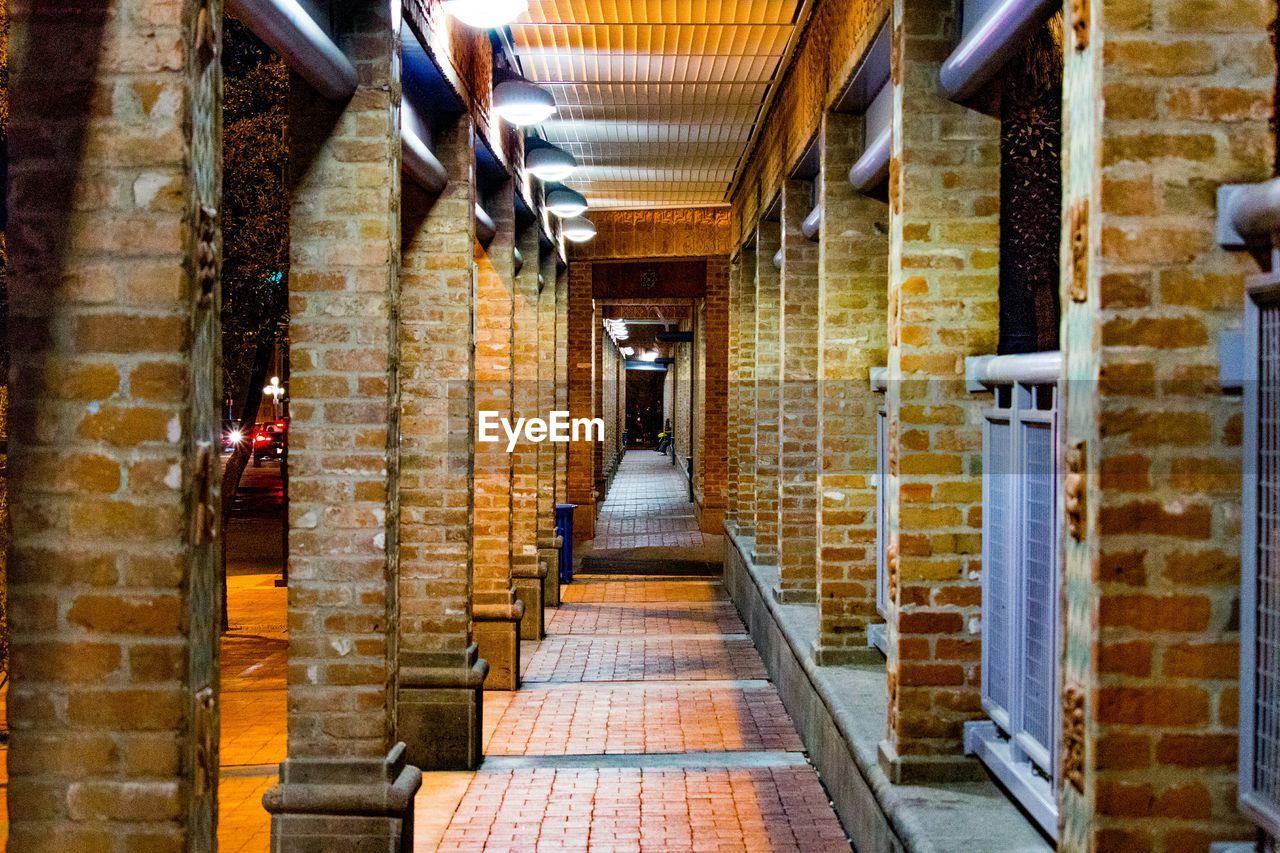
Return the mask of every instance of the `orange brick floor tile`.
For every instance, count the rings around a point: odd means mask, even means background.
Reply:
[[[525,686],[515,694],[488,694],[485,705],[487,738],[485,763],[463,790],[457,774],[429,774],[415,807],[424,831],[417,837],[416,851],[662,851],[758,851],[849,852],[851,848],[814,769],[806,762],[798,735],[736,613],[717,580],[582,577],[565,589],[564,604],[548,621],[549,637],[540,643],[526,645]]]
[[[597,550],[628,549],[651,547],[702,547],[707,541],[701,530],[692,504],[687,497],[688,482],[667,456],[648,450],[633,450],[626,453],[596,520],[596,536],[593,547]]]

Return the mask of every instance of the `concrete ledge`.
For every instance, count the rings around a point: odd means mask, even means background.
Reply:
[[[779,603],[771,593],[778,583],[777,567],[755,567],[747,556],[753,552],[754,542],[730,534],[727,545],[724,582],[803,740],[839,816],[859,853],[874,851],[936,851],[946,853],[1049,851],[1054,849],[992,781],[931,785],[894,785],[880,765],[879,745],[887,729],[887,690],[884,663],[820,667],[813,661],[813,647],[818,635],[816,606]]]

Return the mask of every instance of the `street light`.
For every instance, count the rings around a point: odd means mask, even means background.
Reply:
[[[273,419],[278,418],[280,414],[279,409],[280,400],[285,391],[281,384],[278,376],[272,376],[270,383],[263,388],[263,394],[271,397],[273,402]]]
[[[589,206],[585,197],[580,193],[568,187],[559,186],[550,190],[546,196],[546,206],[549,211],[560,218],[572,218],[580,216],[586,212]]]
[[[563,233],[568,240],[577,243],[584,243],[593,239],[597,234],[597,229],[589,219],[580,216],[564,222]]]
[[[563,181],[572,175],[578,167],[578,162],[570,152],[551,144],[544,144],[527,150],[525,161],[526,168],[536,178],[549,183]]]

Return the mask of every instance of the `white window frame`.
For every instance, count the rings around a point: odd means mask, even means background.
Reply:
[[[965,725],[966,752],[976,755],[996,776],[1046,833],[1057,839],[1057,761],[1061,724],[1060,700],[1062,631],[1060,625],[1062,580],[1058,486],[1060,471],[1059,429],[1061,356],[1060,352],[969,359],[968,372],[971,391],[995,390],[994,404],[983,411],[983,624],[981,700],[989,719]],[[1045,620],[1051,631],[1051,687],[1047,709],[1052,718],[1043,722],[1050,742],[1041,744],[1027,731],[1027,695],[1020,687],[1026,682],[1028,637],[1025,587],[1028,581],[1027,536],[1029,517],[1026,513],[1024,439],[1029,430],[1048,426],[1051,453],[1050,508],[1051,530],[1049,534],[1052,595],[1040,604],[1049,611]],[[994,427],[1006,425],[1011,476],[1004,494],[1007,503],[1003,514],[988,505],[996,492],[992,487]],[[990,609],[998,599],[1008,602],[1008,639],[997,649],[986,637]],[[1012,687],[1007,708],[992,696],[990,678],[1001,669]],[[1009,571],[1003,590],[996,589],[990,568],[999,553]],[[993,535],[991,526],[999,514],[1010,528],[1002,539]],[[1048,409],[1037,406],[1037,396],[1052,395]]]
[[[1242,529],[1241,636],[1240,656],[1241,662],[1239,728],[1238,804],[1242,812],[1269,836],[1280,837],[1280,802],[1269,801],[1257,788],[1256,744],[1258,733],[1256,712],[1259,626],[1259,513],[1265,509],[1260,504],[1260,454],[1262,406],[1261,370],[1262,307],[1280,305],[1280,275],[1264,274],[1247,279],[1244,318],[1243,394],[1244,402],[1244,443]],[[1280,667],[1280,663],[1271,659],[1271,668]]]
[[[881,404],[876,411],[876,436],[877,458],[876,489],[876,609],[880,616],[888,620],[891,604],[888,597],[888,583],[887,552],[889,539],[888,518],[889,495],[888,488],[888,418],[886,405]],[[882,623],[868,625],[867,634],[868,645],[876,648],[888,657],[887,625]],[[887,391],[887,368],[876,368],[871,371],[870,382],[872,392],[884,395]]]

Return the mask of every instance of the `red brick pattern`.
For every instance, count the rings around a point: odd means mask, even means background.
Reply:
[[[578,638],[569,636],[549,638],[541,644],[529,663],[524,675],[526,682],[712,680],[762,679],[767,677],[759,656],[748,639],[724,640],[717,638],[678,640],[660,638]]]
[[[997,339],[999,122],[940,97],[936,82],[939,64],[955,39],[957,20],[950,0],[910,3],[908,26],[906,4],[897,0],[894,21],[895,141],[890,180],[890,299],[889,376],[891,542],[898,554],[897,606],[900,616],[890,627],[891,708],[887,753],[895,756],[895,776],[929,778],[932,766],[962,761],[963,722],[978,715],[981,542],[981,447],[980,409],[988,400],[968,393],[963,377],[965,356],[994,353]]]
[[[538,380],[539,374],[539,323],[538,308],[539,246],[538,225],[534,222],[517,235],[517,248],[521,251],[524,263],[515,280],[511,359],[513,364],[512,409],[516,416],[528,418],[545,417],[540,407]],[[513,573],[528,575],[536,572],[538,560],[538,542],[539,444],[520,439],[511,455],[511,534],[510,549]]]
[[[830,809],[815,773],[808,766],[741,770],[587,770],[483,771],[473,782],[440,846],[441,851],[472,851],[523,848],[552,851],[706,851],[748,853],[765,850],[804,853],[847,851],[851,848]]]
[[[755,535],[756,515],[756,369],[756,294],[757,255],[754,247],[742,250],[740,265],[740,298],[738,314],[730,320],[738,330],[739,346],[739,359],[731,364],[731,376],[738,386],[737,398],[731,404],[737,412],[737,430],[731,436],[739,462],[736,467],[738,515],[736,521],[738,534],[750,537]]]
[[[391,381],[396,355],[395,331],[389,321],[398,291],[400,193],[398,181],[386,181],[387,174],[399,175],[399,132],[392,120],[396,40],[381,9],[356,17],[351,42],[361,84],[354,98],[339,107],[294,78],[289,123],[294,163],[290,283],[292,390],[290,450],[290,563],[289,758],[383,757],[392,745],[394,664],[387,632],[395,608],[388,591],[396,570],[394,542],[398,495],[392,490],[396,443]],[[333,185],[370,187],[358,206]]]
[[[214,534],[193,534],[191,491],[199,478],[197,442],[216,443],[216,302],[199,303],[199,207],[216,211],[219,195],[218,66],[195,61],[189,24],[194,2],[110,15],[97,3],[10,2],[12,50],[8,244],[9,352],[12,356],[9,477],[12,534],[8,581],[13,683],[8,697],[10,849],[19,850],[179,850],[212,837],[211,796],[194,809],[189,794],[197,774],[182,758],[194,742],[194,694],[216,679],[216,627],[186,614],[209,606],[213,590]],[[93,61],[67,61],[68,44],[92,49]],[[216,524],[216,482],[205,496]],[[207,236],[217,240],[216,217]]]
[[[727,504],[728,472],[728,403],[729,263],[727,257],[710,258],[707,267],[707,294],[705,298],[701,339],[702,353],[699,410],[701,414],[700,443],[695,481],[700,497],[702,531],[716,535],[722,532],[725,511]]]
[[[1271,178],[1275,139],[1266,122],[1273,113],[1275,55],[1266,32],[1277,5],[1261,1],[1191,4],[1157,0],[1079,18],[1079,4],[1069,4],[1064,109],[1064,208],[1073,212],[1063,230],[1082,225],[1082,252],[1063,252],[1065,448],[1083,442],[1086,518],[1083,541],[1066,538],[1066,686],[1085,696],[1083,794],[1068,784],[1062,798],[1064,846],[1102,851],[1205,851],[1212,842],[1256,837],[1235,808],[1238,656],[1235,609],[1239,592],[1240,405],[1217,389],[1219,332],[1239,325],[1244,277],[1258,269],[1253,258],[1216,247],[1213,188],[1217,183],[1256,182]],[[1067,289],[1079,281],[1079,302]]]
[[[594,417],[594,337],[597,333],[594,320],[591,265],[584,262],[576,262],[570,265],[567,284],[568,408],[573,419]],[[580,507],[574,517],[574,534],[577,542],[592,538],[594,525],[595,447],[592,443],[576,442],[568,445],[568,464],[567,479],[568,501]]]
[[[886,364],[888,241],[882,231],[890,213],[885,203],[856,193],[846,176],[862,148],[862,120],[832,113],[824,118],[822,173],[819,188],[824,217],[820,232],[819,275],[821,291],[820,393],[821,445],[818,491],[820,501],[818,569],[819,637],[820,660],[829,664],[866,654],[866,624],[880,620],[876,612],[876,418],[885,396],[872,391],[869,372]]]
[[[548,632],[568,634],[612,634],[655,633],[685,635],[698,635],[728,633],[743,634],[746,630],[731,603],[717,603],[694,607],[656,603],[643,605],[583,605],[565,603],[548,620]]]
[[[782,198],[782,235],[783,265],[780,290],[781,316],[778,344],[781,356],[781,381],[779,389],[779,565],[780,571],[779,600],[790,603],[811,603],[816,600],[817,574],[817,542],[818,418],[819,314],[818,245],[803,235],[802,224],[814,207],[814,190],[812,182],[795,180],[785,183]]]
[[[781,276],[772,259],[781,247],[781,228],[776,222],[760,221],[757,239],[757,253],[755,336],[756,369],[755,374],[756,407],[755,428],[755,562],[764,565],[777,565],[779,556],[779,433],[781,366],[780,340],[781,328]]]
[[[462,117],[453,128],[436,131],[433,149],[453,178],[443,193],[432,200],[408,183],[404,194],[404,243],[401,254],[400,355],[401,456],[399,474],[399,651],[414,655],[420,666],[467,667],[466,653],[471,641],[470,608],[470,534],[472,437],[473,433],[472,294],[474,275],[474,185],[470,178],[475,134],[470,121]]]

